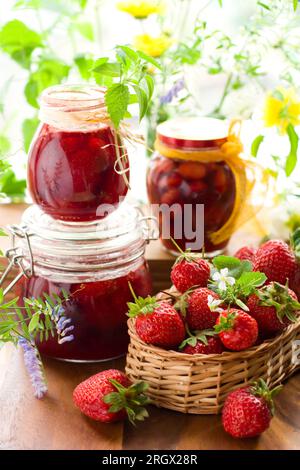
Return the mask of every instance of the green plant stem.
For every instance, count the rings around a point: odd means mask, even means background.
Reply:
[[[233,76],[233,75],[231,72],[228,76],[220,101],[218,105],[214,110],[212,114],[220,114],[222,108],[225,100],[229,92]]]

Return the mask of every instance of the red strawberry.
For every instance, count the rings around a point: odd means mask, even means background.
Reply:
[[[225,431],[235,438],[248,438],[257,436],[264,432],[269,427],[274,411],[273,399],[280,391],[282,387],[276,387],[271,392],[264,381],[261,378],[258,382],[250,386],[238,389],[232,392],[227,396],[222,413],[222,421]]]
[[[196,354],[220,354],[224,351],[224,347],[219,337],[212,331],[212,335],[207,338],[210,333],[204,330],[204,331],[198,333],[194,336],[190,337],[183,342],[180,348],[181,352],[184,353],[193,355]]]
[[[280,240],[270,240],[263,244],[256,253],[253,264],[253,270],[265,273],[269,281],[275,281],[285,285],[287,279],[291,280],[294,277],[296,269],[296,259],[294,254],[287,244]]]
[[[265,286],[258,291],[258,295],[254,294],[249,297],[247,304],[251,316],[256,319],[261,333],[265,335],[275,334],[284,330],[288,325],[297,320],[296,312],[299,312],[300,308],[296,294],[286,286],[274,282]]]
[[[220,308],[215,311],[210,310],[208,303],[209,295],[212,299],[219,300],[219,296],[214,292],[207,288],[198,288],[190,293],[184,296],[177,304],[181,310],[182,313],[186,318],[188,325],[191,330],[202,330],[206,329],[211,328],[215,325],[216,321],[219,316]]]
[[[255,344],[258,334],[258,326],[256,320],[244,311],[237,309],[231,308],[226,311],[224,310],[219,316],[216,323],[215,330],[218,333],[221,340],[225,347],[234,351],[240,351],[249,348]]]
[[[129,310],[128,315],[130,317],[137,317],[135,325],[138,336],[146,343],[168,349],[176,348],[183,340],[185,336],[185,327],[181,316],[168,301],[158,301],[157,298],[148,296],[147,298],[138,297],[138,299],[133,292],[135,303],[128,303]]]
[[[118,370],[110,369],[94,375],[78,385],[73,392],[73,401],[83,414],[95,420],[107,423],[124,420],[127,416],[132,423],[135,420],[142,420],[149,415],[143,406],[150,402],[144,394],[147,388],[147,383],[141,382],[132,385],[124,373]]]
[[[206,287],[207,285],[210,274],[210,266],[208,262],[202,258],[201,258],[199,254],[195,254],[188,252],[183,252],[177,244],[173,241],[176,247],[181,254],[177,259],[171,270],[171,279],[174,285],[179,292],[184,293],[193,286]]]
[[[256,250],[252,247],[246,246],[242,246],[234,255],[234,256],[242,261],[248,261],[252,262],[254,259],[256,252]]]

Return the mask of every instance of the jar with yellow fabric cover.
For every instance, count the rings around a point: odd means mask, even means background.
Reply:
[[[176,253],[179,246],[183,251],[192,245],[193,240],[183,232],[178,231],[178,226],[185,227],[189,222],[192,235],[202,230],[202,244],[192,251],[200,251],[204,248],[207,255],[214,256],[222,252],[226,246],[233,232],[241,223],[242,219],[246,220],[251,215],[249,199],[255,180],[254,174],[247,174],[247,169],[251,169],[251,164],[240,156],[243,148],[236,129],[238,122],[229,122],[210,118],[186,117],[172,119],[158,125],[154,152],[147,175],[147,189],[150,203],[156,207],[168,206],[174,209],[168,213],[159,210],[159,219],[162,243],[168,251]],[[202,206],[205,220],[197,218],[197,207]],[[189,220],[184,216],[189,213]],[[178,247],[172,242],[173,237]]]

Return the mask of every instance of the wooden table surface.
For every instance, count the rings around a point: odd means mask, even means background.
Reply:
[[[98,364],[74,364],[44,359],[49,388],[49,394],[42,400],[35,399],[25,370],[21,353],[8,345],[0,351],[0,449],[74,449],[78,450],[161,449],[186,450],[195,449],[199,450],[208,449],[287,449],[300,450],[300,373],[289,379],[276,401],[277,412],[268,431],[258,438],[247,440],[236,440],[227,435],[222,428],[220,416],[206,416],[186,415],[150,406],[150,418],[134,427],[128,423],[118,423],[107,425],[92,421],[84,416],[72,405],[72,391],[77,384],[92,374],[111,367],[123,369],[124,359]],[[173,260],[167,255],[161,254],[159,245],[155,244],[148,253],[157,288],[164,286],[166,280],[154,257],[161,256],[164,260],[166,270]],[[1,225],[18,221],[22,207],[10,207],[0,208]]]

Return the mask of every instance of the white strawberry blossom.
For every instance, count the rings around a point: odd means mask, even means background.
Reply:
[[[235,278],[231,276],[228,276],[229,272],[228,268],[224,268],[219,271],[215,272],[212,277],[213,281],[215,281],[217,284],[218,289],[224,291],[226,290],[228,285],[230,285],[231,286],[235,284]]]
[[[222,299],[217,299],[212,296],[213,295],[208,295],[207,299],[207,303],[210,310],[214,312],[218,312],[221,313],[223,309],[219,307],[222,303],[223,302]]]

